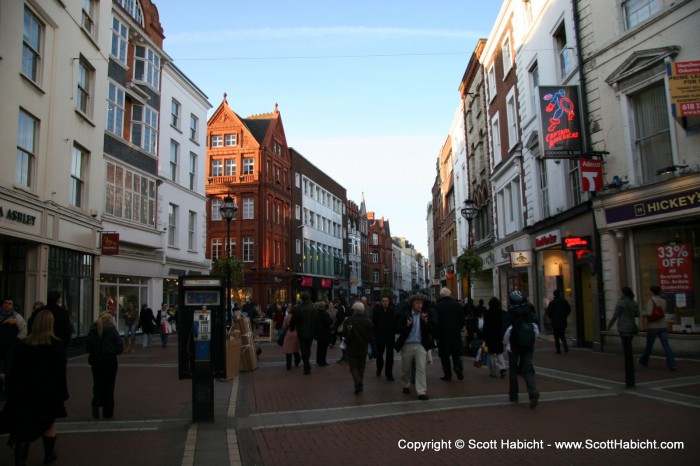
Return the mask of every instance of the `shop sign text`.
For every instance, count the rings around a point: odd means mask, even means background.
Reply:
[[[657,247],[657,269],[659,280],[659,287],[665,292],[681,292],[692,291],[692,264],[690,250],[687,244],[683,243],[670,243],[665,245],[661,245]]]

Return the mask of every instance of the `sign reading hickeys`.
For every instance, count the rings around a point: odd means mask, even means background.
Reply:
[[[605,214],[608,225],[630,220],[644,218],[679,211],[683,211],[700,207],[700,191],[696,190],[690,190],[649,199],[642,201],[609,208],[605,209]]]

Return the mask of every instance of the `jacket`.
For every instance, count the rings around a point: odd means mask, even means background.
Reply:
[[[31,326],[37,313],[42,310],[48,310],[54,315],[54,335],[60,339],[63,343],[64,348],[68,347],[72,333],[72,327],[68,311],[64,308],[56,304],[47,304],[46,306],[33,312],[28,322],[28,328],[31,332]]]
[[[438,340],[438,347],[445,347],[455,343],[461,342],[461,330],[465,323],[463,308],[452,296],[446,296],[439,299],[436,306],[438,330],[437,338]]]
[[[568,302],[563,297],[556,297],[551,300],[546,309],[545,314],[550,319],[552,328],[555,329],[563,329],[567,327],[567,318],[571,312],[571,308]]]
[[[316,310],[317,316],[316,323],[316,339],[320,342],[329,342],[331,338],[331,328],[332,322],[331,317],[326,310]]]
[[[390,303],[386,309],[381,305],[374,309],[372,317],[372,322],[374,327],[376,342],[384,342],[384,344],[390,344],[393,346],[396,328],[396,313],[394,304]]]
[[[629,336],[635,334],[638,328],[636,325],[635,318],[640,316],[640,312],[637,303],[629,297],[623,296],[617,303],[613,317],[608,325],[608,330],[617,320],[617,327],[621,336]]]
[[[143,331],[143,333],[153,333],[156,329],[156,321],[153,312],[150,308],[146,307],[141,309],[139,317],[139,326]]]
[[[539,328],[537,324],[537,319],[529,304],[525,303],[520,305],[510,307],[504,317],[503,343],[509,351],[519,353],[530,353],[534,351],[534,347],[519,347],[517,344],[519,330],[521,321],[530,324],[534,324],[535,334],[539,336]]]
[[[123,352],[124,347],[124,343],[116,327],[106,324],[103,328],[102,338],[99,337],[96,324],[93,324],[90,328],[86,342],[86,350],[89,355],[88,361],[90,365],[98,364],[105,359],[112,359]]]
[[[428,309],[421,312],[428,315],[427,322],[421,321],[420,329],[421,337],[421,344],[427,351],[435,347],[434,339],[438,332],[437,317],[434,310]],[[396,351],[400,351],[409,335],[412,327],[407,325],[408,320],[414,314],[410,308],[398,315],[396,320],[397,326],[397,332],[399,336],[394,347]]]
[[[318,312],[310,302],[303,302],[297,306],[293,313],[293,319],[292,317],[291,327],[295,329],[299,339],[314,339],[316,336],[316,323]]]
[[[365,358],[368,350],[368,345],[371,346],[373,354],[375,353],[375,336],[373,322],[363,313],[355,313],[345,321],[343,333],[345,333],[346,351],[349,356],[361,358]]]

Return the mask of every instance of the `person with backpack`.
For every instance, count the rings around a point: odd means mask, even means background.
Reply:
[[[667,325],[665,317],[667,310],[667,302],[661,295],[661,289],[657,286],[651,286],[650,289],[652,295],[647,302],[645,312],[642,316],[647,319],[646,345],[644,352],[639,359],[639,363],[644,367],[648,367],[649,360],[657,335],[661,342],[666,358],[666,364],[669,371],[676,371],[676,365],[673,351],[669,343]]]
[[[374,325],[370,319],[366,314],[366,309],[362,302],[355,302],[352,307],[353,314],[343,323],[345,340],[347,347],[346,352],[346,356],[350,373],[353,379],[354,387],[354,393],[359,394],[363,392],[363,379],[366,365],[368,348],[375,352],[375,338]]]
[[[534,409],[538,403],[540,395],[535,384],[535,376],[532,363],[535,343],[536,339],[539,334],[539,329],[536,323],[536,318],[522,291],[515,290],[509,294],[509,307],[504,319],[503,343],[508,352],[509,368],[509,401],[518,403],[518,375],[522,376],[525,380],[530,403],[530,408]]]

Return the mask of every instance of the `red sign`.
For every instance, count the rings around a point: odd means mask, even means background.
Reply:
[[[690,251],[687,244],[681,243],[672,243],[665,245],[657,246],[657,268],[659,280],[659,287],[665,292],[684,292],[693,291],[692,286],[692,263],[690,255]]]
[[[323,278],[321,280],[321,287],[324,288],[331,288],[332,286],[332,281],[331,279]]]
[[[589,250],[591,245],[591,236],[584,236],[582,237],[567,237],[563,238],[562,243],[563,249],[568,250]]]
[[[102,255],[119,255],[119,233],[113,232],[103,232],[101,239],[101,245]]]
[[[585,192],[597,192],[602,190],[603,186],[603,175],[602,162],[601,160],[587,159],[579,159],[579,169],[581,177],[581,190]]]

